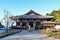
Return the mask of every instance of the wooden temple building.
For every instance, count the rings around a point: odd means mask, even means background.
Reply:
[[[30,29],[31,30],[32,29],[33,30],[45,28],[45,29],[48,28],[52,27],[52,29],[55,25],[55,22],[51,22],[51,20],[55,17],[51,16],[44,16],[35,12],[32,10],[30,10],[30,11],[23,15],[16,16],[10,17],[14,20],[16,20],[16,27],[24,29]]]

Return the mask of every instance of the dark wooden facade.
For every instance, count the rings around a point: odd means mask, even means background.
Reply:
[[[51,22],[50,24],[47,23],[47,24],[42,24],[42,22],[49,21],[52,20],[54,18],[53,16],[43,16],[31,10],[31,11],[29,11],[29,12],[23,15],[20,15],[20,16],[16,16],[17,20],[16,20],[16,26],[23,29],[25,28],[25,29],[30,29],[30,30],[32,29],[35,30],[35,29],[42,29],[43,27],[42,26],[46,27],[45,26],[54,26],[54,23],[52,24]],[[48,25],[47,24],[48,24]]]

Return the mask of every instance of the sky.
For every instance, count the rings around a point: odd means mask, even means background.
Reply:
[[[10,12],[12,16],[13,14],[14,16],[18,15],[22,15],[30,11],[31,10],[32,10],[40,14],[45,15],[47,13],[49,13],[53,11],[53,10],[57,10],[60,9],[60,0],[0,0],[0,21],[4,16],[4,10],[6,10]]]

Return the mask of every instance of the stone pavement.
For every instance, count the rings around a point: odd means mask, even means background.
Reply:
[[[30,32],[25,30],[26,31],[23,30],[22,32],[11,35],[0,39],[1,40],[53,40],[50,38],[51,39],[47,39],[49,38],[43,35],[39,32],[35,31]]]

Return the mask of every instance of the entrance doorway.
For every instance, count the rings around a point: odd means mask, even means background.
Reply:
[[[41,27],[41,22],[36,22],[36,26],[35,29],[40,29]]]
[[[33,22],[29,22],[30,27],[33,27]]]
[[[22,22],[22,28],[25,29],[26,29],[26,22]]]

